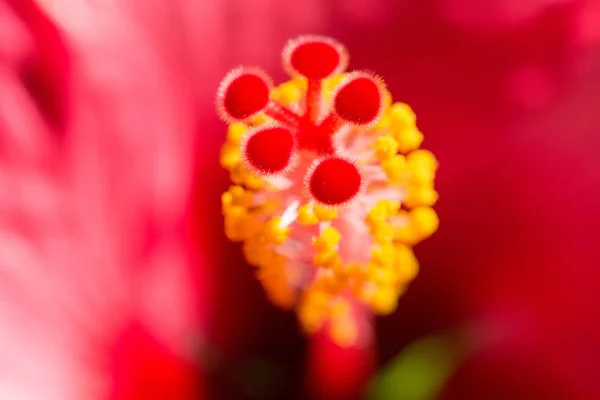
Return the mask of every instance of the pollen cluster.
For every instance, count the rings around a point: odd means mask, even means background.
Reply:
[[[279,307],[296,310],[300,324],[308,334],[325,329],[338,344],[345,346],[355,345],[370,339],[372,314],[389,315],[396,307],[398,298],[418,273],[418,264],[412,248],[437,230],[438,218],[432,207],[439,197],[433,185],[438,164],[432,152],[420,149],[423,138],[411,108],[403,103],[394,103],[381,78],[366,71],[345,72],[349,58],[344,46],[331,38],[320,36],[302,36],[287,42],[283,52],[283,65],[292,79],[275,87],[265,72],[257,68],[239,67],[230,72],[222,82],[217,95],[217,109],[221,118],[229,124],[226,141],[221,150],[220,163],[229,173],[234,184],[221,196],[226,235],[230,240],[243,243],[242,248],[248,263],[252,265],[270,300]]]

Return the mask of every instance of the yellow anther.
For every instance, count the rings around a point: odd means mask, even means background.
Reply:
[[[341,260],[341,256],[340,258],[340,262],[339,263],[332,266],[332,271],[336,278],[337,279],[341,282],[346,282],[350,277],[348,265],[344,264]]]
[[[388,285],[383,285],[385,286],[378,287],[371,299],[370,303],[372,308],[374,312],[381,315],[385,315],[389,314],[395,310],[397,306],[398,297],[398,293],[393,287]]]
[[[332,301],[330,309],[330,314],[333,318],[338,317],[347,316],[351,311],[351,305],[347,299],[340,297],[338,297]]]
[[[392,94],[386,89],[384,89],[383,92],[383,108],[384,110],[388,110],[391,108],[393,101]]]
[[[390,159],[382,161],[381,164],[389,180],[394,183],[401,182],[404,176],[405,170],[406,160],[403,155],[397,155]]]
[[[392,159],[396,155],[398,151],[398,144],[396,140],[390,135],[385,135],[378,138],[375,144],[375,150],[376,156],[379,160],[383,161]]]
[[[367,280],[368,276],[363,280],[357,281],[350,290],[352,290],[352,294],[362,302],[366,304],[369,304],[372,297],[377,287],[374,283]]]
[[[420,238],[418,234],[412,226],[408,225],[394,229],[394,240],[401,243],[406,244],[413,245],[419,242]]]
[[[407,188],[407,195],[405,199],[403,204],[408,208],[414,208],[420,206],[432,206],[437,202],[439,195],[431,185],[409,185]]]
[[[388,217],[394,215],[399,211],[400,205],[398,202],[390,200],[379,200],[377,204],[384,209]]]
[[[245,242],[242,247],[243,253],[248,263],[259,267],[263,267],[271,265],[273,260],[273,253],[271,249],[265,241],[260,239],[260,236],[256,234],[256,230],[253,235],[245,239]]]
[[[251,207],[252,201],[252,192],[246,191],[243,187],[236,185],[230,187],[230,189],[222,195],[222,205],[225,210],[229,206],[239,206],[245,208]]]
[[[334,248],[338,244],[341,239],[341,235],[338,230],[330,226],[323,229],[319,237],[313,238],[313,246],[317,252],[325,252],[330,250]]]
[[[407,153],[418,148],[423,141],[423,134],[415,127],[411,127],[403,129],[394,131],[394,138],[397,140],[400,152]]]
[[[325,323],[327,318],[327,313],[325,308],[316,307],[309,303],[301,304],[298,310],[298,319],[300,323],[304,330],[308,333],[314,333],[320,329]]]
[[[220,156],[220,165],[225,169],[230,170],[235,167],[239,162],[240,164],[241,157],[238,146],[227,143],[221,147]]]
[[[252,214],[246,212],[245,208],[238,206],[229,206],[224,210],[225,218],[225,233],[228,238],[233,241],[238,241],[245,240],[257,232],[259,225]]]
[[[252,203],[252,193],[246,190],[240,186],[231,186],[230,191],[234,204],[239,205],[245,207],[250,207]]]
[[[404,103],[397,102],[390,107],[389,114],[392,121],[393,126],[396,131],[405,129],[414,126],[416,122],[416,116],[414,112],[411,107]]]
[[[392,120],[388,113],[383,113],[381,117],[375,126],[373,130],[373,132],[380,132],[384,131],[388,129],[392,126]]]
[[[413,250],[409,246],[399,244],[395,246],[396,255],[395,256],[395,268],[400,278],[404,282],[408,282],[415,278],[418,273],[419,267],[418,262],[415,256]]]
[[[308,204],[304,204],[298,208],[298,220],[301,224],[306,225],[316,225],[319,221],[315,214],[312,206]]]
[[[313,264],[316,266],[326,268],[328,269],[333,268],[337,268],[341,262],[341,258],[335,249],[331,249],[333,250],[329,250],[316,253],[313,258]]]
[[[323,275],[318,278],[318,285],[326,292],[332,295],[337,295],[340,291],[344,289],[344,281],[339,280],[333,273],[329,274]]]
[[[358,335],[358,327],[356,321],[350,316],[344,316],[340,317],[332,318],[330,322],[329,329],[329,333],[334,342],[338,344],[339,346],[346,347],[350,346],[356,342]]]
[[[230,171],[230,175],[231,179],[235,184],[239,185],[243,185],[245,180],[246,174],[246,172],[244,166],[242,162],[239,162],[233,166]]]
[[[296,302],[297,293],[292,289],[288,287],[277,285],[263,284],[268,298],[274,305],[286,310],[292,309]]]
[[[296,75],[291,79],[291,83],[292,82],[296,85],[305,93],[308,87],[308,83],[306,78],[300,75]]]
[[[418,234],[420,239],[424,239],[432,235],[438,228],[439,224],[439,220],[437,215],[433,209],[429,207],[419,207],[412,210],[410,214],[411,223]]]
[[[386,243],[391,242],[394,238],[394,229],[390,224],[386,223],[379,223],[372,229],[372,233],[377,243]]]
[[[227,218],[233,218],[247,215],[247,210],[245,207],[238,205],[230,204],[225,202],[221,205],[223,206],[223,213],[227,221]]]
[[[323,86],[322,84],[323,92],[323,96],[324,100],[328,101],[332,99],[332,96],[334,92],[334,90],[341,82],[344,78],[346,74],[339,74],[327,79],[323,80]]]
[[[369,272],[369,280],[379,285],[394,285],[397,283],[399,276],[398,272],[391,266],[382,267],[384,266],[378,266],[374,268],[370,268]]]
[[[367,224],[372,228],[374,228],[378,225],[383,222],[389,217],[396,214],[400,206],[399,203],[389,200],[379,200],[371,209],[367,215],[366,220]]]
[[[243,182],[244,184],[248,189],[255,190],[261,189],[264,185],[264,180],[260,177],[251,173],[246,171]]]
[[[320,290],[314,285],[305,290],[304,304],[311,307],[325,310],[329,306],[331,299],[331,295],[327,292]]]
[[[435,173],[437,168],[437,163],[434,159],[433,161],[424,157],[411,157],[412,153],[417,153],[421,152],[417,150],[409,154],[407,161],[407,174],[409,175],[410,179],[413,184],[420,184],[433,185],[433,181],[435,177]]]
[[[366,279],[368,275],[368,269],[366,266],[358,264],[348,264],[346,268],[347,273],[349,277],[350,277],[354,280],[359,281]]]
[[[407,156],[407,161],[411,164],[418,165],[423,168],[435,171],[439,165],[437,160],[433,154],[427,150],[420,149],[412,152]]]
[[[297,80],[290,80],[290,81],[283,83],[273,90],[272,90],[270,94],[272,99],[279,102],[285,106],[289,106],[300,101],[304,95],[304,91]]]
[[[394,229],[394,239],[399,242],[407,244],[413,244],[419,241],[419,236],[417,231],[416,231],[408,213],[402,210],[397,213],[397,219],[398,223]]]
[[[257,126],[272,122],[273,121],[270,117],[263,113],[259,113],[250,118],[250,125],[253,126]]]
[[[334,208],[321,206],[322,205],[315,205],[314,208],[314,213],[317,218],[320,222],[327,222],[332,220],[336,218],[338,214],[337,213],[337,212]]]
[[[244,135],[248,128],[245,124],[241,123],[234,122],[229,125],[227,133],[227,143],[231,145],[235,146],[239,145]]]
[[[385,208],[378,205],[377,203],[368,213],[366,219],[366,223],[373,229],[377,227],[378,225],[382,223],[387,219],[388,215]]]
[[[372,246],[371,253],[371,259],[373,263],[380,265],[392,265],[394,261],[395,254],[393,245],[390,242],[385,244],[377,244]]]
[[[265,228],[265,234],[267,241],[273,243],[277,244],[281,244],[285,242],[289,236],[289,228],[281,226],[281,217],[273,217],[266,223]]]
[[[262,283],[266,293],[269,298],[275,305],[285,309],[293,307],[296,301],[297,294],[295,289],[290,285],[286,275],[286,272],[282,265],[275,263],[257,271],[257,277]]]

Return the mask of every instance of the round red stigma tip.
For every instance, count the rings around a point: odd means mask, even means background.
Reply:
[[[362,183],[362,178],[359,170],[352,162],[338,157],[332,157],[320,161],[309,173],[307,184],[310,193],[317,202],[326,205],[332,206],[341,205],[353,199],[360,191]]]
[[[242,72],[229,78],[228,82],[224,83],[222,98],[224,110],[231,119],[238,120],[243,120],[263,110],[267,105],[269,101],[269,94],[270,86],[266,78],[257,73],[242,71]]]
[[[318,36],[302,36],[288,42],[283,54],[284,60],[284,64],[290,73],[299,74],[311,80],[321,80],[337,73],[341,73],[345,69],[347,61],[347,54],[345,48],[339,43],[331,38]]]
[[[274,174],[282,172],[290,166],[294,150],[294,136],[290,130],[280,127],[270,127],[260,129],[250,133],[242,144],[242,154],[249,165],[258,172],[264,174]]]
[[[382,105],[382,99],[381,84],[372,77],[363,75],[360,75],[349,80],[346,84],[342,84],[335,95],[334,106],[335,111],[339,117],[348,122],[360,125],[374,123],[379,116]]]

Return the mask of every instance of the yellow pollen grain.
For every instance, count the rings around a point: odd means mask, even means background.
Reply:
[[[274,264],[266,268],[264,268],[257,271],[257,277],[262,283],[268,298],[276,305],[284,309],[290,309],[295,305],[297,294],[294,288],[289,284],[284,267],[278,264]]]
[[[241,123],[233,122],[228,127],[226,140],[229,145],[237,146],[240,144],[243,137],[248,128],[245,124]]]
[[[392,159],[396,155],[398,151],[398,144],[396,140],[390,135],[385,135],[378,138],[375,144],[375,152],[376,156],[380,161],[384,161]]]
[[[298,208],[298,220],[300,224],[305,225],[313,225],[318,224],[319,220],[315,214],[313,207],[309,204],[305,204]]]
[[[246,240],[254,234],[255,234],[258,228],[255,217],[253,214],[247,212],[244,208],[237,206],[229,206],[225,213],[225,233],[228,238],[233,241],[242,241]]]
[[[402,130],[414,126],[416,122],[416,116],[414,112],[410,106],[404,103],[398,102],[392,104],[389,110],[389,115],[392,121],[393,126],[395,130]]]
[[[276,88],[271,91],[270,96],[272,100],[280,102],[284,106],[288,107],[295,103],[299,102],[303,98],[305,90],[302,88],[300,82],[297,80],[291,80],[280,85]]]
[[[281,217],[273,217],[266,223],[265,228],[265,234],[267,241],[273,243],[277,244],[281,244],[285,242],[289,236],[290,231],[289,227],[283,227],[281,224]]]
[[[324,324],[327,318],[327,315],[325,310],[316,307],[312,307],[309,305],[299,306],[298,313],[298,317],[299,321],[303,328],[307,333],[314,333],[320,329]]]
[[[437,215],[433,209],[429,207],[419,207],[414,209],[410,212],[410,216],[411,224],[418,233],[421,240],[426,238],[430,236],[438,229],[439,223],[439,219]]]
[[[374,127],[373,132],[383,132],[389,129],[392,125],[392,120],[390,116],[389,117],[389,112],[384,112]]]
[[[407,161],[411,164],[415,164],[420,166],[426,169],[436,171],[439,165],[437,160],[433,153],[427,150],[421,149],[411,152],[407,157]]]
[[[243,175],[243,184],[249,189],[254,190],[258,190],[264,187],[264,180],[260,177],[247,171],[244,171],[242,177]]]
[[[392,95],[390,91],[386,89],[384,89],[383,92],[383,108],[384,110],[388,110],[392,107],[393,101]]]
[[[394,238],[394,230],[391,224],[383,222],[378,224],[371,232],[374,238],[377,243],[386,243],[392,241]]]
[[[330,311],[331,317],[336,317],[347,316],[351,311],[351,306],[347,299],[340,297],[338,297],[331,302]]]
[[[266,124],[273,121],[270,117],[265,114],[261,112],[254,116],[250,119],[250,125],[254,126],[254,127]]]
[[[252,203],[252,193],[246,190],[241,186],[237,185],[233,185],[227,192],[223,193],[222,198],[222,204],[225,209],[228,206],[238,206],[246,208],[250,207]]]
[[[389,285],[393,286],[397,283],[399,279],[399,275],[392,265],[387,266],[377,265],[373,265],[369,270],[369,280],[379,285]]]
[[[316,266],[328,269],[332,269],[338,266],[341,262],[340,256],[334,248],[330,250],[322,251],[315,254],[313,258],[313,264]]]
[[[372,246],[371,253],[371,259],[373,263],[380,265],[392,265],[394,261],[395,254],[393,245],[390,243],[383,244],[377,244]]]
[[[370,303],[373,311],[380,315],[385,315],[389,314],[395,310],[397,306],[398,294],[396,290],[392,286],[384,285],[377,289],[371,299]]]
[[[328,102],[332,101],[334,90],[342,81],[345,78],[346,74],[340,74],[330,78],[324,79],[322,85],[322,89],[323,99]]]
[[[418,150],[410,153],[407,157],[407,165],[406,170],[410,180],[413,184],[422,185],[433,185],[436,171],[438,166],[437,161],[431,154],[430,152],[422,150]]]
[[[315,205],[314,208],[314,214],[319,221],[320,222],[327,222],[337,218],[338,215],[336,209],[331,207],[326,207],[319,205]]]
[[[238,145],[235,145],[227,143],[221,147],[220,154],[220,163],[221,167],[227,170],[232,170],[235,166],[241,162],[241,156],[239,150]]]
[[[412,250],[409,246],[399,244],[395,246],[395,262],[394,266],[401,280],[408,282],[414,279],[418,273],[419,268],[419,264]]]
[[[397,212],[399,208],[399,204],[390,200],[379,200],[369,211],[367,215],[366,221],[368,225],[372,227],[384,221],[389,217]]]
[[[422,133],[415,127],[409,127],[398,130],[394,130],[393,133],[394,138],[398,141],[398,150],[402,153],[407,153],[418,148],[422,143],[424,138]]]
[[[351,345],[356,342],[358,335],[358,327],[355,319],[350,315],[345,316],[337,317],[331,319],[329,329],[329,333],[334,341],[338,344],[343,347],[347,347]]]
[[[385,160],[381,162],[382,167],[388,178],[392,183],[398,183],[402,181],[404,177],[405,171],[406,160],[404,156],[399,154],[388,160]]]
[[[313,246],[317,252],[323,252],[328,251],[334,248],[338,244],[341,239],[341,235],[337,229],[333,227],[329,226],[324,228],[319,236],[313,239]]]
[[[407,185],[407,195],[403,202],[404,206],[410,209],[420,206],[433,206],[437,202],[439,195],[435,190],[432,185],[416,185]]]

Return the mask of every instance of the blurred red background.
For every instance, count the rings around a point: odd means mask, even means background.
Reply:
[[[600,323],[596,309],[599,259],[596,246],[600,217],[596,204],[600,191],[600,112],[600,2],[593,0],[348,0],[342,1],[294,0],[158,1],[8,0],[0,3],[0,242],[0,342],[7,355],[0,355],[0,399],[26,399],[359,398],[366,392],[380,399],[600,399]],[[395,99],[412,105],[425,136],[424,147],[434,152],[441,164],[437,180],[440,231],[416,249],[422,270],[391,316],[377,320],[377,341],[369,348],[343,350],[321,338],[303,338],[292,315],[269,305],[237,245],[229,243],[222,232],[219,195],[228,187],[228,175],[218,167],[218,152],[226,131],[214,112],[214,96],[220,79],[236,65],[260,65],[281,83],[280,49],[288,38],[304,33],[323,33],[342,41],[350,50],[350,69],[371,69],[384,77]],[[413,344],[433,335],[447,339],[445,358],[456,359],[429,397],[377,389],[383,379],[369,380],[392,369]],[[32,388],[37,385],[47,387],[44,396]]]

